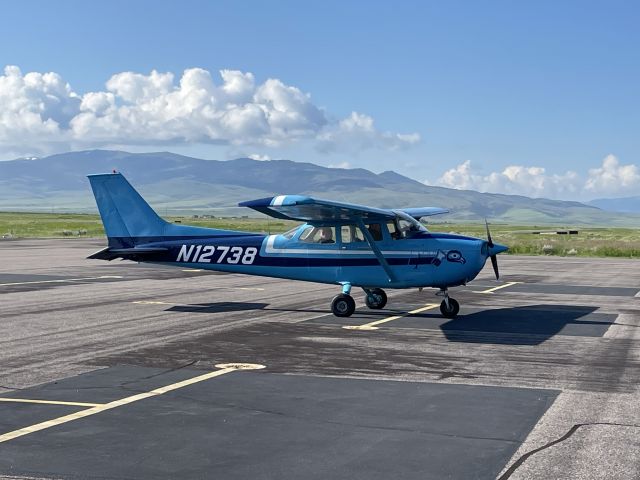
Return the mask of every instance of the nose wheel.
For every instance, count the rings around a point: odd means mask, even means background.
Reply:
[[[442,315],[446,318],[452,319],[456,317],[459,313],[460,307],[459,303],[454,299],[449,297],[447,289],[444,289],[437,293],[438,296],[444,297],[443,301],[441,302],[440,309]]]
[[[444,317],[452,319],[456,317],[459,312],[460,308],[459,304],[454,298],[448,298],[448,306],[446,300],[441,301],[440,310]]]

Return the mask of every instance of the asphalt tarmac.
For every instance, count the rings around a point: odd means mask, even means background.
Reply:
[[[366,310],[361,292],[353,291],[359,309],[350,319],[331,316],[328,304],[338,287],[136,264],[85,260],[86,256],[102,246],[102,240],[59,240],[0,240],[0,478],[95,479],[167,478],[282,479],[415,479],[640,478],[640,262],[633,260],[500,256],[501,281],[493,280],[490,265],[471,285],[451,291],[462,307],[458,319],[442,319],[434,291],[390,291],[386,310]]]

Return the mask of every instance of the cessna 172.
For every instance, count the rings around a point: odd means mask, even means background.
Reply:
[[[383,309],[388,299],[382,287],[397,289],[434,287],[443,298],[440,309],[444,317],[453,318],[459,313],[459,303],[448,295],[448,287],[463,285],[475,278],[490,257],[497,279],[499,275],[496,255],[507,250],[505,246],[494,244],[487,224],[487,240],[457,235],[430,232],[418,221],[422,217],[446,213],[444,209],[430,207],[393,210],[374,208],[295,195],[270,197],[239,204],[276,218],[306,222],[282,235],[269,235],[172,224],[160,218],[123,176],[116,172],[109,174],[89,175],[90,181],[108,240],[108,246],[87,258],[110,260],[118,258],[190,268],[204,269],[341,285],[343,291],[332,299],[331,308],[335,316],[348,317],[355,311],[355,302],[350,294],[352,287],[361,287],[366,294],[365,303],[370,309]]]

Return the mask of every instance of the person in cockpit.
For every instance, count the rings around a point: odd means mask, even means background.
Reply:
[[[329,227],[322,227],[320,234],[320,236],[319,243],[323,244],[328,243],[336,243],[334,242],[332,229]]]

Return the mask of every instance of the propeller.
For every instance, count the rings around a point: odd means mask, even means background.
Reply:
[[[491,254],[490,257],[493,269],[497,280],[499,279],[499,272],[497,260],[497,254]],[[487,243],[490,254],[494,246],[490,232],[488,223],[485,217],[485,221],[487,236]]]

